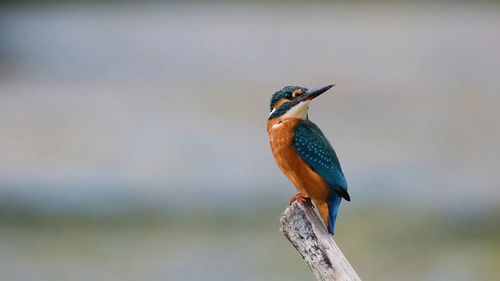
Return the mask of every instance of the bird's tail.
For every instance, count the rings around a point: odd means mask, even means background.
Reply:
[[[333,236],[334,234],[335,224],[337,215],[341,201],[342,198],[334,192],[331,192],[333,193],[329,196],[327,204],[328,204],[329,215],[328,222],[328,230]]]

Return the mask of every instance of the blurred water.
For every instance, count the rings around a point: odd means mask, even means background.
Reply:
[[[217,194],[213,201],[256,195],[291,194],[289,185],[276,168],[269,153],[265,128],[269,95],[285,84],[313,86],[335,81],[337,85],[332,94],[324,96],[312,106],[311,118],[319,124],[338,150],[355,198],[395,197],[399,200],[422,200],[441,205],[443,200],[432,202],[434,197],[447,197],[446,202],[498,203],[498,165],[500,136],[496,106],[500,98],[497,80],[500,67],[499,7],[495,5],[373,5],[369,4],[299,5],[220,5],[198,3],[190,5],[172,4],[168,5],[88,6],[62,5],[49,8],[12,8],[2,10],[1,49],[3,58],[0,88],[0,127],[4,136],[0,141],[1,190],[30,193],[41,188],[53,198],[66,193],[92,198],[92,192],[110,193],[131,192],[153,194],[176,194],[178,201],[192,193]],[[284,186],[271,191],[273,185]]]

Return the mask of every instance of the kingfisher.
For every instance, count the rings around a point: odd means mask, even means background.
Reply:
[[[347,183],[343,173],[337,156],[332,146],[318,126],[309,120],[308,115],[309,103],[335,85],[331,85],[311,90],[304,87],[296,86],[286,86],[272,95],[270,103],[270,114],[266,124],[272,152],[278,166],[285,175],[300,192],[291,199],[290,204],[297,200],[310,204],[313,200],[324,223],[330,234],[334,234],[336,218],[342,198],[350,202],[350,197],[347,191]]]

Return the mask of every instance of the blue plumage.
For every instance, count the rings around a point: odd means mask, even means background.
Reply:
[[[328,199],[327,204],[328,204],[329,212],[329,221],[328,230],[332,235],[334,234],[335,224],[336,219],[340,205],[342,199],[337,193],[333,192]]]
[[[318,127],[306,118],[296,126],[293,144],[299,157],[305,162],[317,173],[323,178],[332,191],[327,201],[329,209],[329,232],[333,234],[334,230],[335,221],[341,200],[343,198],[350,202],[350,197],[347,191],[347,183],[342,171],[337,155],[329,142]]]

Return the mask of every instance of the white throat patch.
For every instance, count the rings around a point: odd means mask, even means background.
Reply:
[[[303,101],[294,106],[286,112],[283,116],[285,118],[293,118],[306,119],[308,112],[308,108],[310,101],[311,100],[305,100],[307,101]]]

